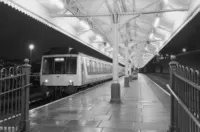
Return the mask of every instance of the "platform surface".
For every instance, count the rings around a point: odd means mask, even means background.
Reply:
[[[111,81],[104,84],[72,96],[66,98],[56,102],[30,111],[30,118],[31,132],[165,132],[169,129],[170,115],[170,96],[166,94],[144,75],[139,73],[138,80],[133,80],[130,84],[130,88],[124,88],[123,86],[124,78],[120,78],[121,90],[121,94],[122,104],[113,104],[109,103],[110,99]]]

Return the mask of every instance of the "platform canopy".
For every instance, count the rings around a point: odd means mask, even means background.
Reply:
[[[113,39],[119,39],[119,61],[123,63],[125,54],[125,47],[128,46],[129,50],[129,59],[133,65],[139,68],[144,66],[174,37],[199,11],[200,0],[0,0],[0,2],[3,2],[14,8],[43,23],[50,27],[59,31],[68,36],[69,36],[111,58],[112,58],[113,46]],[[118,30],[119,34],[119,38],[113,38],[113,30],[112,26],[113,22],[112,16],[117,13],[119,16],[119,26]]]

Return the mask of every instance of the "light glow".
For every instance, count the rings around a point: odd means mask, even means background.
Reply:
[[[50,1],[52,5],[56,5],[58,8],[63,9],[65,8],[63,7],[65,7],[63,2],[60,0],[52,0]]]
[[[32,50],[36,47],[32,44],[30,44],[29,47],[30,50]]]
[[[150,39],[153,39],[153,34],[152,32],[149,36]]]
[[[157,16],[154,23],[154,27],[158,27],[158,26],[160,22],[160,18],[158,17]]]
[[[182,52],[186,52],[186,48],[184,48],[183,47]]]
[[[64,58],[55,58],[54,60],[58,62],[60,62],[64,61]]]
[[[100,42],[103,41],[102,37],[100,35],[96,35],[96,41]]]
[[[164,4],[168,4],[168,0],[163,0]]]
[[[146,45],[145,50],[148,51],[148,47]]]
[[[82,26],[87,30],[91,29],[90,28],[89,24],[86,22],[82,20],[83,21],[80,21],[81,26]]]

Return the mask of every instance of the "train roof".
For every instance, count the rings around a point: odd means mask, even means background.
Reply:
[[[64,54],[81,54],[79,53],[86,55],[87,56],[91,56],[93,58],[97,58],[90,55],[86,54],[75,49],[70,47],[53,47],[49,49],[50,50],[46,52],[42,55],[56,55],[54,54],[58,55],[61,54],[59,55]],[[124,67],[124,65],[120,63],[118,64]],[[111,63],[112,63],[112,59],[111,61],[106,61]],[[97,59],[99,59],[98,57]],[[107,60],[103,60],[105,61]]]
[[[48,51],[43,54],[43,55],[47,55],[60,54],[78,54],[79,52],[75,49],[68,47],[54,47],[52,48]]]

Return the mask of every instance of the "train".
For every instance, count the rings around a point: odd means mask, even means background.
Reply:
[[[75,49],[67,48],[54,48],[54,49],[46,53],[42,56],[40,74],[40,84],[42,87],[46,87],[48,96],[58,93],[56,94],[71,94],[76,93],[78,89],[83,87],[86,86],[98,83],[100,83],[107,80],[112,79],[112,63],[107,61],[96,58],[77,51]],[[119,76],[123,76],[125,72],[124,69],[124,65],[120,64],[118,66]]]

